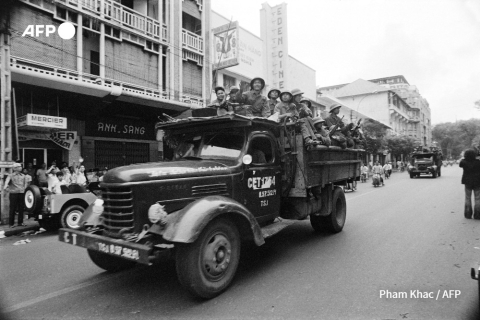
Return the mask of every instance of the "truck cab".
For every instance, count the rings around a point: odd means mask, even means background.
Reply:
[[[96,200],[85,212],[80,222],[81,230],[60,229],[59,241],[86,248],[92,261],[101,268],[112,272],[142,264],[150,265],[165,252],[175,255],[177,272],[180,281],[191,294],[203,298],[211,298],[223,292],[231,283],[238,265],[241,242],[263,245],[266,239],[296,221],[309,218],[313,228],[318,231],[326,230],[335,233],[342,231],[346,218],[346,202],[342,187],[349,181],[360,179],[360,156],[363,150],[343,150],[337,147],[305,147],[297,123],[279,123],[261,118],[247,118],[236,114],[217,117],[191,118],[157,124],[157,128],[160,138],[175,151],[172,159],[160,162],[132,165],[113,169],[106,174],[101,185],[102,199]]]
[[[418,177],[425,174],[430,175],[434,178],[441,176],[442,158],[442,154],[436,150],[431,150],[422,148],[422,149],[415,152],[411,155],[411,162],[409,166],[409,170],[410,178]]]

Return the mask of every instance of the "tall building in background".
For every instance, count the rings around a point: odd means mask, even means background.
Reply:
[[[15,96],[20,144],[19,158],[26,163],[33,163],[35,167],[54,160],[71,164],[82,156],[87,169],[97,167],[115,167],[128,164],[158,160],[163,154],[163,145],[155,140],[154,125],[163,114],[177,115],[186,110],[205,106],[210,94],[211,73],[210,54],[210,0],[19,0],[11,12],[11,56],[12,86],[15,91]],[[22,35],[29,25],[53,25],[57,30],[62,22],[71,22],[77,31],[73,38],[64,41],[56,32],[47,36],[41,33],[38,37]]]
[[[356,110],[366,114],[370,117],[389,125],[393,134],[403,134],[411,137],[417,140],[419,144],[426,146],[430,146],[432,142],[431,123],[431,111],[427,100],[421,96],[416,86],[410,85],[403,75],[376,79],[367,81],[359,79],[349,84],[341,84],[317,88],[317,94],[319,98],[324,94],[331,95],[343,101]]]
[[[304,96],[312,101],[312,110],[316,116],[325,108],[316,102],[316,71],[302,62],[288,55],[287,7],[285,3],[272,7],[265,2],[260,10],[261,31],[259,36],[241,27],[241,21],[231,20],[212,10],[211,23],[213,37],[219,37],[225,42],[232,35],[228,32],[219,33],[220,30],[232,29],[233,24],[238,27],[238,37],[235,42],[238,49],[238,62],[223,67],[222,63],[226,55],[220,51],[226,49],[218,41],[212,42],[212,53],[211,57],[214,68],[214,82],[212,88],[217,85],[224,86],[227,92],[232,85],[236,85],[245,88],[254,77],[261,77],[266,80],[265,96],[271,88],[277,88],[283,91],[298,88],[304,91]],[[220,69],[214,67],[220,64]],[[233,51],[233,45],[229,49]],[[212,90],[213,100],[215,96]]]

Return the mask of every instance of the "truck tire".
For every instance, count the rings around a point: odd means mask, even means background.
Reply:
[[[26,188],[24,195],[25,208],[29,213],[33,213],[42,209],[43,204],[42,202],[42,198],[41,191],[39,187],[34,185],[31,185]]]
[[[432,174],[432,178],[437,178],[437,173],[435,170]]]
[[[78,229],[80,227],[78,223],[83,214],[85,210],[85,208],[79,205],[72,205],[63,210],[60,216],[60,223],[63,228]]]
[[[136,263],[133,261],[126,260],[121,258],[109,255],[104,253],[89,249],[87,249],[88,254],[92,262],[99,267],[109,272],[117,272],[135,267]]]
[[[410,178],[413,179],[414,178],[414,174],[412,173],[410,173]]]
[[[178,278],[181,284],[193,295],[197,297],[208,299],[215,297],[227,289],[234,277],[239,263],[240,250],[241,244],[238,230],[231,221],[219,218],[212,221],[205,227],[198,238],[194,243],[176,244],[176,269]]]
[[[330,215],[326,216],[320,216],[310,215],[310,221],[313,228],[316,232],[327,231],[334,233],[338,233],[342,231],[346,220],[346,201],[344,191],[340,188],[335,188],[332,195],[332,211]]]
[[[438,177],[441,177],[441,166],[439,166],[438,169]]]

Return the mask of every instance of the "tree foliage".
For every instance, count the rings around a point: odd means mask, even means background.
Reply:
[[[418,144],[414,138],[407,136],[402,135],[400,136],[395,136],[387,137],[386,140],[386,144],[388,149],[392,155],[397,156],[403,155],[407,155],[413,152],[414,149],[417,145]]]
[[[370,120],[366,120],[363,125],[363,130],[365,138],[365,148],[367,152],[375,154],[384,149],[385,143],[386,130],[384,126],[378,123],[374,122]]]
[[[477,147],[480,145],[480,119],[471,119],[469,120],[459,121],[454,123],[450,122],[438,124],[433,128],[432,133],[433,138],[441,149],[444,155],[449,156],[451,155],[454,158],[458,158],[463,151],[474,146]]]

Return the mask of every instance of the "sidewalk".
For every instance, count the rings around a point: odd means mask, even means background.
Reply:
[[[7,237],[15,235],[20,234],[23,232],[32,230],[34,231],[38,231],[40,227],[37,221],[36,220],[35,222],[33,218],[31,219],[24,219],[24,224],[26,224],[26,226],[18,226],[14,228],[10,228],[8,224],[6,224],[0,225],[0,233],[1,235],[4,230],[4,235]]]

